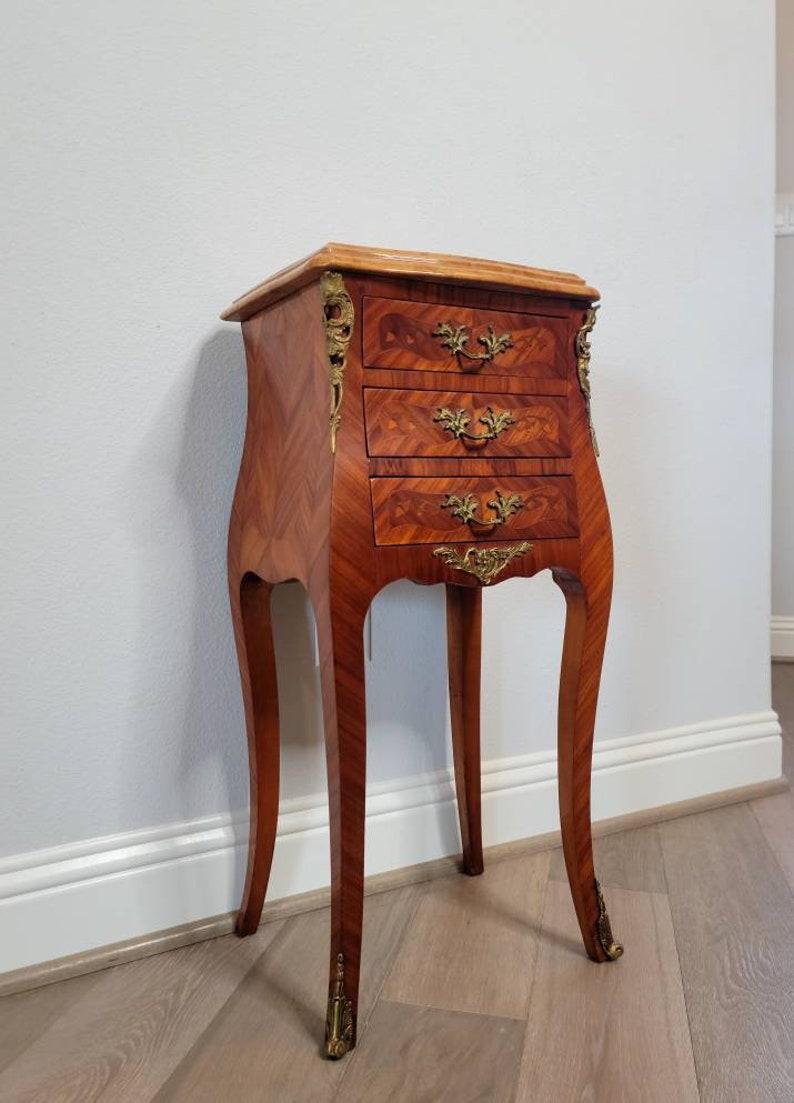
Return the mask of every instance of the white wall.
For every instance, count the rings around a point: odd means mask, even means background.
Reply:
[[[794,191],[794,0],[777,0],[776,8],[777,78],[777,189],[780,193]]]
[[[773,655],[794,658],[794,0],[777,0],[777,188],[781,221],[776,239],[775,290],[774,415],[772,601],[773,622],[772,641]]]
[[[775,293],[774,397],[774,489],[772,577],[772,610],[775,617],[791,620],[794,630],[794,225],[791,233],[776,238]],[[790,199],[794,205],[794,189]]]
[[[470,254],[577,271],[602,290],[604,304],[594,339],[594,409],[616,538],[616,590],[597,733],[600,740],[766,713],[770,703],[768,670],[774,18],[772,0],[558,2],[422,3],[125,2],[39,3],[16,6],[3,28],[11,184],[7,212],[3,478],[5,483],[3,798],[0,802],[0,854],[10,855],[244,808],[247,794],[242,719],[225,588],[225,532],[242,439],[245,396],[240,331],[216,320],[219,309],[257,280],[329,239]],[[369,687],[371,782],[423,774],[448,763],[442,593],[399,583],[375,603]],[[532,585],[504,584],[485,594],[484,753],[489,760],[552,750],[563,599],[545,577]],[[317,793],[325,785],[309,624],[300,593],[285,591],[278,600],[278,630],[295,660],[285,674],[285,797]],[[715,769],[711,788],[735,782]]]

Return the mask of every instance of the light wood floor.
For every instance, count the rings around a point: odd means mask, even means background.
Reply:
[[[249,940],[225,937],[0,1000],[0,1101],[111,1101],[252,1101],[272,1103],[492,1101],[496,1103],[616,1103],[712,1101],[722,1103],[791,1103],[794,1098],[794,795],[785,793],[597,840],[597,865],[616,933],[627,949],[616,964],[595,966],[583,955],[559,852],[546,852],[494,863],[481,878],[452,877],[367,898],[360,1047],[339,1064],[320,1059],[329,917],[322,910],[267,924]],[[774,698],[786,731],[786,772],[794,775],[794,664],[773,667]]]

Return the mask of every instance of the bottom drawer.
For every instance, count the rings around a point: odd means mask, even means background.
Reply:
[[[461,542],[474,538],[511,540],[518,539],[575,537],[578,533],[573,477],[559,476],[539,478],[494,476],[483,478],[418,477],[379,477],[370,479],[376,545],[386,545]]]

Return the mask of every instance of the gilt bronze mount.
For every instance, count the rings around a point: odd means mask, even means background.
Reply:
[[[604,897],[599,883],[596,878],[595,887],[598,903],[598,916],[596,924],[596,937],[608,961],[615,961],[622,956],[624,952],[623,946],[615,940],[612,933],[610,920],[606,908]]]
[[[353,303],[345,288],[341,273],[325,272],[320,282],[325,324],[326,350],[328,359],[331,396],[330,403],[330,452],[335,453],[337,434],[341,419],[341,408],[347,350],[352,336],[354,319]]]
[[[325,1049],[326,1055],[332,1059],[338,1059],[344,1056],[351,1047],[353,1035],[353,1020],[351,1000],[344,993],[344,959],[341,953],[336,958],[336,974],[332,990],[328,1000]]]
[[[595,325],[600,304],[596,303],[586,311],[584,323],[578,331],[575,342],[576,366],[579,387],[585,402],[591,439],[596,456],[600,455],[592,418],[591,407],[591,385],[589,377],[591,354],[590,335]]]
[[[463,554],[447,546],[437,547],[432,554],[454,569],[472,574],[486,586],[514,559],[530,551],[533,545],[529,542],[524,541],[519,544],[488,548],[469,547]]]

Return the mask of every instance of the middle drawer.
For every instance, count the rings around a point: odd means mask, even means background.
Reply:
[[[448,391],[450,392],[364,387],[367,450],[370,456],[387,457],[567,457],[570,453],[567,397]]]
[[[370,479],[376,545],[386,545],[470,541],[474,538],[507,540],[518,539],[575,537],[578,533],[574,480],[572,476],[554,476],[541,478],[488,476],[477,478],[423,477],[374,477]]]

